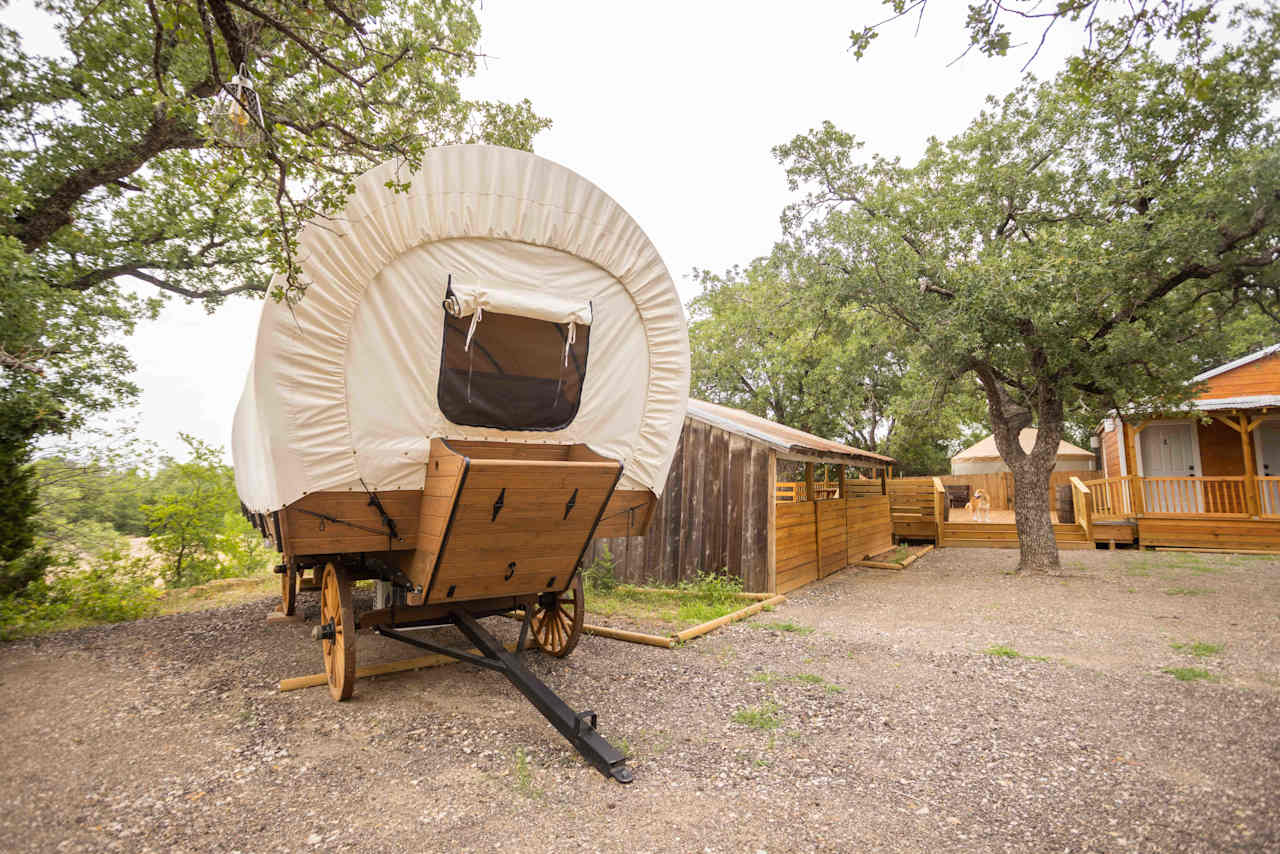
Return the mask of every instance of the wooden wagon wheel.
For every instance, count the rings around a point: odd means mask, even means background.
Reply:
[[[330,693],[334,700],[341,701],[352,697],[356,676],[356,628],[352,597],[352,582],[346,571],[330,562],[324,568],[321,587],[321,623],[320,628],[324,661]]]
[[[296,564],[292,561],[287,559],[284,564],[285,568],[281,575],[282,589],[281,587],[282,600],[277,610],[287,616],[294,616],[296,608],[297,576]]]
[[[534,607],[530,627],[536,643],[543,652],[558,657],[565,657],[576,647],[582,632],[585,613],[584,591],[581,573],[576,573],[572,584],[563,594],[546,594],[539,597]]]

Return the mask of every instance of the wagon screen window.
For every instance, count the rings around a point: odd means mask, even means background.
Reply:
[[[458,318],[446,309],[440,374],[437,393],[442,414],[455,424],[513,430],[559,430],[569,425],[577,413],[587,364],[590,326],[560,323],[483,310],[478,321],[474,314]]]

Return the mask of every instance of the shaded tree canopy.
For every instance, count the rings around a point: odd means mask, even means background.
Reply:
[[[965,132],[947,142],[932,140],[915,166],[876,156],[864,158],[854,137],[828,124],[775,149],[794,189],[807,192],[786,214],[793,254],[836,300],[877,311],[922,345],[925,361],[947,381],[974,374],[982,384],[998,448],[1014,473],[1018,502],[1018,521],[1025,569],[1057,566],[1044,492],[1065,417],[1134,402],[1159,409],[1178,404],[1195,391],[1185,383],[1197,372],[1222,360],[1233,324],[1264,318],[1280,323],[1280,149],[1275,112],[1280,14],[1274,8],[1240,12],[1233,20],[1228,43],[1203,32],[1181,43],[1177,56],[1167,60],[1149,48],[1134,48],[1102,79],[1084,80],[1068,72],[1048,84],[1029,82],[982,113]],[[1034,422],[1041,428],[1030,455],[1017,444],[1018,431]]]
[[[872,311],[826,302],[827,293],[788,271],[785,256],[757,259],[743,269],[735,268],[720,274],[697,271],[703,292],[690,303],[693,394],[712,401],[739,408],[814,434],[844,441],[857,447],[898,457],[908,471],[931,474],[938,459],[946,459],[947,441],[956,439],[963,424],[980,418],[971,386],[967,398],[959,387],[947,398],[937,394],[930,380],[908,365],[909,344],[898,341],[893,326]]]
[[[155,317],[162,297],[177,296],[213,308],[234,294],[263,295],[275,273],[283,274],[276,298],[301,299],[307,279],[296,257],[296,237],[302,222],[335,214],[354,186],[355,178],[375,164],[397,157],[411,170],[429,146],[482,141],[526,149],[547,122],[525,101],[509,104],[464,99],[458,85],[476,69],[479,28],[472,2],[431,3],[420,0],[48,0],[40,5],[61,36],[61,50],[52,56],[31,52],[15,29],[0,25],[0,404],[11,416],[0,433],[1,455],[21,475],[35,437],[79,428],[88,417],[136,396],[124,339],[140,320]],[[217,126],[212,110],[219,98],[234,120]],[[237,74],[253,79],[253,94],[231,84]],[[15,512],[19,502],[0,508],[0,514]]]

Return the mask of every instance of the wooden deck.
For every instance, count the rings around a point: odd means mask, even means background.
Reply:
[[[1138,540],[1143,547],[1150,546],[1190,548],[1237,549],[1243,551],[1280,551],[1280,518],[1259,520],[1235,520],[1150,517],[1137,520]]]

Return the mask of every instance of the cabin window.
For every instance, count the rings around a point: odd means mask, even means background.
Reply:
[[[552,431],[569,426],[578,411],[587,364],[590,325],[555,322],[483,310],[460,318],[446,309],[440,374],[437,393],[441,413],[454,424],[502,429]]]

